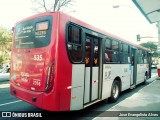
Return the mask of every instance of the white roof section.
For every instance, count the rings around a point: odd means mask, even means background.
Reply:
[[[160,21],[160,0],[132,0],[137,7],[146,18],[149,22],[150,23],[154,23]]]

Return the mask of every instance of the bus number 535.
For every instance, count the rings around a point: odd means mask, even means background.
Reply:
[[[42,61],[43,57],[42,59],[42,55],[34,55],[34,60],[37,61]]]

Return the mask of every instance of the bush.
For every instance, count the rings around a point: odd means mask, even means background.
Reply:
[[[0,64],[4,61],[4,57],[2,56],[0,56]]]

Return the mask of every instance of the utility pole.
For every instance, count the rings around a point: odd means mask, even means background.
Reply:
[[[160,56],[160,21],[158,21],[156,25],[158,30],[158,53]]]

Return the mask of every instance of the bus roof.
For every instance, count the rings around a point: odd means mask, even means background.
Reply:
[[[110,37],[114,39],[119,40],[126,43],[136,47],[147,51],[152,51],[149,49],[144,47],[131,42],[115,35],[100,29],[93,26],[89,24],[74,17],[66,14],[62,12],[58,12],[60,11],[56,12],[48,12],[37,14],[27,18],[23,19],[20,21],[15,24],[17,24],[21,22],[26,21],[32,19],[38,18],[43,16],[52,15],[53,13],[60,14],[64,16],[67,16],[71,18],[71,22],[73,22],[80,25],[84,27],[92,30],[96,32]]]
[[[78,18],[75,18],[71,16],[69,17],[71,17],[71,21],[81,25],[92,30],[101,34],[103,34],[117,40],[119,40],[126,43],[136,47],[150,52],[151,50],[140,45],[138,45],[127,40],[115,35],[100,29],[93,26],[87,23],[77,19]],[[60,12],[63,14],[65,13]]]

